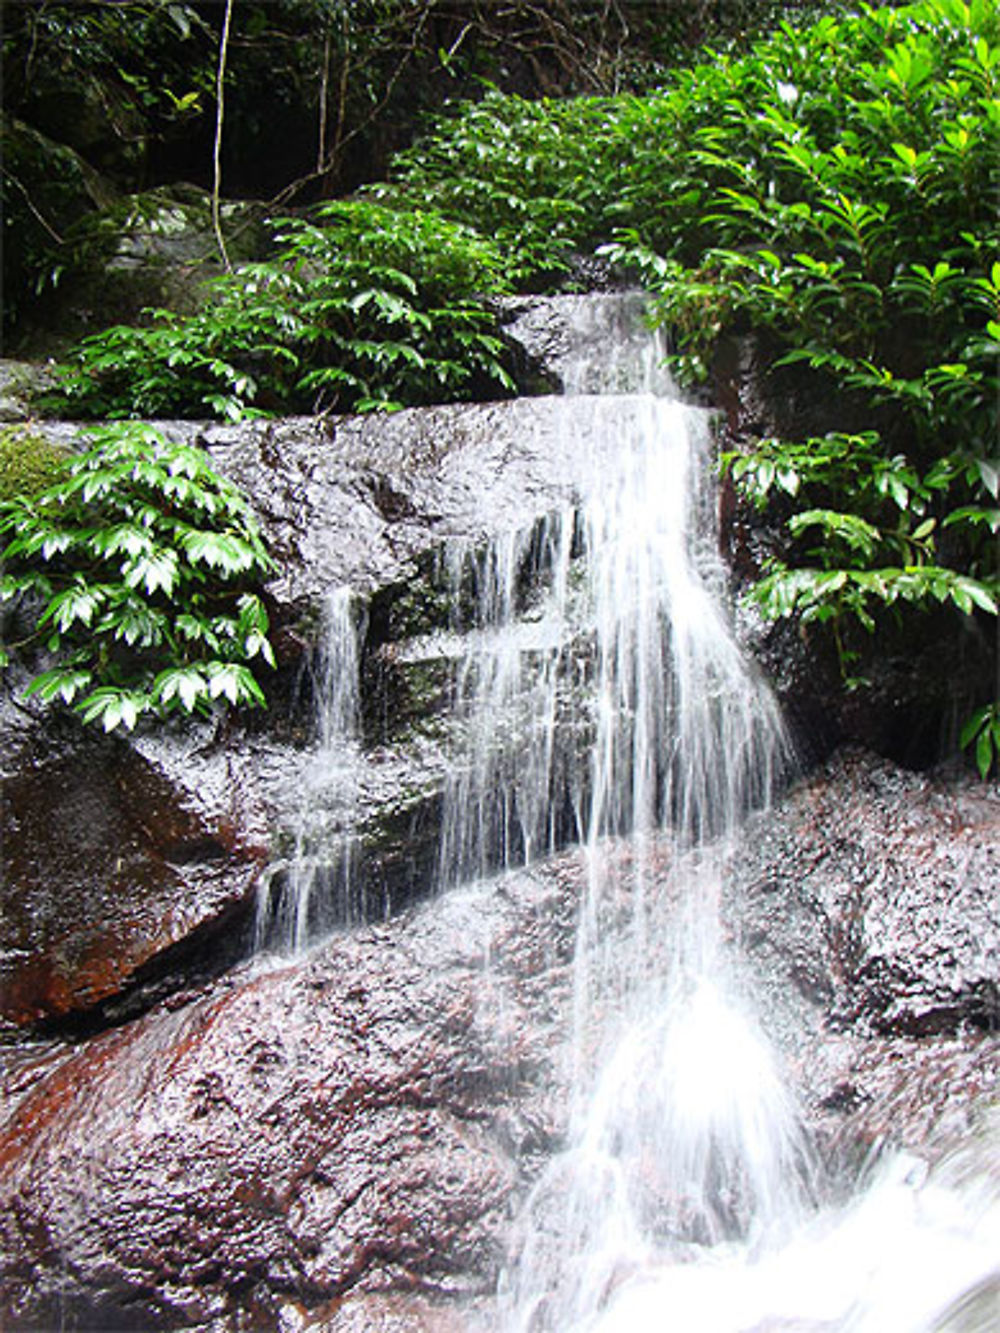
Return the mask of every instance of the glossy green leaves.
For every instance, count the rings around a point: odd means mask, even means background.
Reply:
[[[22,621],[34,618],[35,629],[19,647],[44,667],[26,688],[29,695],[75,707],[85,721],[108,731],[133,728],[141,716],[208,711],[217,703],[263,705],[264,696],[253,670],[258,663],[274,664],[266,611],[254,587],[270,566],[256,522],[244,497],[213,469],[204,450],[171,442],[149,425],[123,424],[89,432],[89,448],[66,465],[64,477],[31,498],[19,498],[0,507],[0,531],[6,538],[0,595]]]
[[[184,317],[164,310],[150,311],[146,327],[114,327],[84,340],[62,375],[62,409],[91,416],[213,415],[232,420],[279,411],[290,412],[391,410],[407,405],[509,392],[513,388],[489,296],[505,289],[502,259],[495,243],[433,211],[393,208],[358,199],[322,207],[315,222],[291,218],[276,224],[276,255],[208,284],[208,297],[201,311]],[[188,481],[182,469],[169,486],[182,502],[190,498]]]

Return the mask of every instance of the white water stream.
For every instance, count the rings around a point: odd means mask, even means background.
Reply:
[[[348,587],[335,587],[327,596],[310,687],[316,702],[316,740],[302,769],[298,821],[289,857],[274,862],[262,879],[257,897],[257,951],[273,942],[284,952],[298,953],[322,934],[331,920],[342,923],[357,919],[355,875],[358,839],[356,818],[359,774],[360,702],[360,648],[364,631],[364,611]]]
[[[454,705],[465,726],[466,752],[447,789],[440,869],[443,883],[460,883],[496,867],[530,861],[573,835],[585,846],[588,883],[577,926],[573,1021],[566,1048],[572,1102],[567,1146],[544,1169],[515,1222],[511,1261],[501,1280],[499,1318],[506,1333],[751,1333],[831,1330],[899,1333],[948,1328],[974,1333],[1000,1329],[996,1291],[988,1287],[969,1305],[960,1297],[995,1276],[1000,1259],[999,1192],[970,1188],[905,1157],[885,1161],[849,1205],[820,1205],[825,1185],[780,1065],[725,964],[718,910],[729,840],[750,808],[766,805],[789,759],[780,717],[770,693],[742,658],[725,617],[724,572],[715,550],[706,417],[678,403],[646,346],[640,359],[615,333],[615,354],[570,370],[565,427],[593,444],[572,459],[577,505],[482,549],[453,551],[453,595],[475,589],[477,636],[458,673]],[[591,430],[578,432],[582,409],[592,414]]]

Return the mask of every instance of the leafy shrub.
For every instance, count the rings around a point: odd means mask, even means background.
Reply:
[[[944,605],[964,616],[997,614],[1000,466],[995,432],[1000,346],[1000,14],[992,0],[920,0],[912,4],[823,17],[801,31],[786,23],[741,54],[716,50],[651,94],[533,101],[493,94],[448,112],[422,141],[396,160],[390,183],[307,221],[282,223],[275,260],[219,281],[204,312],[183,321],[159,311],[148,329],[114,329],[84,343],[65,387],[75,411],[116,415],[213,411],[234,417],[262,410],[373,409],[509,389],[488,297],[511,288],[546,290],[569,281],[573,251],[597,248],[650,288],[654,321],[670,327],[682,377],[703,376],[721,336],[753,330],[777,346],[775,370],[794,363],[811,379],[817,402],[842,404],[844,429],[796,440],[762,439],[751,454],[723,460],[749,497],[762,506],[779,501],[788,526],[785,556],[766,570],[754,594],[765,613],[827,623],[833,630],[846,677],[857,677],[867,631],[901,615]],[[997,741],[992,712],[966,737],[979,757]]]
[[[34,631],[14,647],[23,653],[38,645],[53,663],[34,678],[27,690],[46,702],[73,705],[87,722],[100,722],[105,731],[133,727],[140,716],[209,710],[217,700],[237,704],[263,705],[264,695],[252,669],[261,661],[274,665],[266,612],[253,586],[271,565],[248,504],[233,486],[215,473],[200,448],[171,443],[150,426],[127,423],[90,432],[91,448],[65,465],[65,476],[32,497],[23,495],[0,506],[0,533],[8,535],[0,597],[35,619]]]
[[[368,410],[474,396],[486,386],[505,391],[514,387],[502,362],[503,349],[487,297],[505,288],[497,247],[467,228],[431,212],[398,210],[358,200],[326,205],[316,224],[297,219],[279,223],[275,259],[246,266],[207,285],[211,294],[203,310],[188,317],[155,310],[148,328],[117,326],[84,340],[63,378],[63,408],[91,417],[218,414],[233,419],[265,411]]]
[[[397,163],[396,186],[407,199],[429,198],[504,237],[511,272],[521,284],[558,282],[573,249],[593,246],[638,278],[653,294],[652,320],[669,328],[676,345],[675,368],[687,382],[704,376],[721,336],[754,330],[776,344],[775,369],[795,363],[813,379],[816,402],[839,401],[853,429],[801,440],[761,440],[753,453],[723,460],[749,497],[762,508],[778,498],[787,520],[788,551],[766,570],[753,595],[766,614],[827,623],[832,629],[846,678],[856,680],[864,649],[850,625],[873,632],[885,619],[946,604],[962,615],[996,614],[999,595],[1000,471],[996,433],[1000,344],[1000,222],[1000,13],[986,0],[924,0],[915,4],[822,18],[800,30],[786,23],[741,54],[716,51],[651,94],[533,104],[495,96],[457,113]],[[997,735],[991,713],[973,733],[979,765]]]
[[[493,238],[504,257],[506,277],[518,288],[543,288],[561,280],[592,221],[600,218],[592,212],[594,183],[593,148],[602,107],[610,112],[614,102],[600,97],[534,101],[490,90],[480,102],[462,104],[442,117],[434,130],[394,160],[391,184],[371,189],[373,196],[410,207],[433,207],[472,226]]]
[[[638,273],[655,294],[654,319],[672,329],[678,344],[677,369],[690,380],[702,376],[722,334],[763,331],[777,347],[775,369],[794,363],[811,373],[817,402],[840,401],[844,418],[868,428],[802,440],[762,439],[752,453],[723,459],[746,494],[762,508],[779,497],[789,539],[785,558],[773,561],[752,594],[765,613],[830,624],[847,678],[855,680],[864,646],[847,632],[853,623],[871,631],[903,610],[949,605],[964,615],[997,614],[999,597],[1000,469],[996,432],[1000,343],[1000,218],[1000,16],[982,0],[927,0],[921,3],[822,20],[801,33],[786,25],[742,59],[698,67],[682,75],[667,105],[683,90],[686,101],[672,110],[680,151],[667,167],[650,162],[623,199],[636,213],[606,252]],[[992,704],[965,736],[984,775],[1000,751]],[[657,170],[671,179],[665,208],[656,208]]]

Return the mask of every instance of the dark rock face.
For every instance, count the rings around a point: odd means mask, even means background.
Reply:
[[[30,402],[33,396],[50,390],[54,383],[54,376],[49,368],[41,364],[0,357],[0,423],[27,421],[31,414]]]
[[[785,981],[825,1008],[839,1027],[857,1026],[890,1036],[953,1033],[965,1026],[990,1030],[1000,1023],[1000,906],[995,889],[1000,880],[1000,810],[995,791],[971,778],[944,785],[877,761],[869,754],[847,751],[826,767],[826,780],[813,781],[785,802],[780,817],[760,816],[761,836],[734,870],[731,895],[738,900],[744,944],[748,955],[776,949],[785,961]],[[777,921],[772,907],[778,903],[785,909]]]
[[[257,821],[221,771],[213,788],[208,779],[209,764],[201,763],[196,786],[175,781],[129,746],[77,729],[46,751],[42,726],[3,782],[4,872],[0,896],[4,949],[0,980],[0,1021],[25,1025],[93,1008],[141,979],[150,961],[210,926],[219,930],[250,891],[267,851]]]
[[[24,1063],[7,1082],[12,1101],[20,1096],[2,1141],[6,1315],[19,1328],[47,1328],[66,1310],[68,1328],[238,1327],[237,1309],[252,1327],[272,1327],[282,1306],[312,1308],[348,1292],[420,1291],[430,1300],[481,1293],[496,1275],[506,1203],[516,1181],[515,1148],[551,1138],[550,1111],[533,1079],[548,1063],[553,1023],[566,1002],[567,939],[559,878],[522,875],[497,888],[459,893],[387,925],[334,939],[314,956],[289,968],[237,974],[190,1007],[155,1013],[32,1068]]]
[[[20,352],[41,358],[64,354],[80,337],[97,334],[112,325],[141,323],[145,309],[163,307],[185,314],[196,310],[204,301],[203,283],[224,272],[212,223],[210,193],[187,183],[119,196],[110,184],[77,159],[88,177],[95,212],[75,219],[75,244],[60,282],[47,285],[36,295],[16,334]],[[236,263],[261,257],[268,250],[269,238],[261,222],[261,209],[251,203],[223,200],[219,216],[230,259]],[[34,393],[49,387],[43,381],[29,386]],[[49,145],[63,157],[68,149]]]
[[[9,1055],[0,1175],[6,1316],[12,1327],[99,1329],[311,1329],[321,1333],[411,1328],[446,1333],[490,1321],[488,1303],[515,1203],[566,1130],[559,1048],[569,1017],[574,918],[585,875],[577,853],[568,853],[529,871],[447,895],[385,923],[345,933],[289,965],[238,969],[186,1005],[181,996],[132,1023],[74,1047]],[[995,994],[997,797],[970,782],[936,783],[854,752],[841,756],[749,826],[734,854],[723,908],[735,966],[750,975],[762,1021],[780,1050],[831,1170],[853,1170],[873,1144],[894,1143],[935,1158],[965,1140],[1000,1096],[1000,1041],[983,1021]]]

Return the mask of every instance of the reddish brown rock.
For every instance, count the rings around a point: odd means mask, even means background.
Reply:
[[[550,1111],[537,1086],[553,1049],[551,1023],[566,999],[565,954],[552,956],[548,970],[524,972],[516,941],[549,934],[561,913],[556,880],[520,876],[501,890],[456,894],[398,921],[334,939],[308,960],[258,973],[243,970],[193,1005],[154,1013],[74,1049],[19,1063],[8,1075],[7,1094],[13,1109],[0,1137],[0,1207],[5,1279],[3,1312],[14,1328],[44,1328],[67,1312],[67,1327],[96,1330],[202,1326],[273,1328],[284,1306],[333,1314],[329,1302],[348,1294],[421,1293],[428,1303],[479,1296],[495,1281],[509,1201],[519,1178],[518,1149],[538,1140]]]
[[[88,1010],[140,981],[152,962],[205,928],[216,930],[249,898],[266,851],[237,792],[231,788],[224,799],[214,799],[206,784],[208,765],[200,765],[198,786],[184,786],[128,746],[77,730],[60,751],[24,754],[17,771],[3,782],[3,879],[0,896],[4,952],[0,973],[0,1019],[7,1023],[30,1024]]]
[[[130,1024],[67,1049],[8,1051],[0,1141],[0,1249],[5,1277],[0,1317],[17,1330],[192,1330],[233,1333],[255,1328],[292,1333],[448,1333],[490,1326],[490,1296],[504,1256],[509,1221],[542,1163],[563,1141],[566,1110],[558,1054],[569,1020],[573,925],[583,877],[578,856],[569,853],[528,872],[444,896],[387,922],[338,935],[303,959],[267,970],[242,967],[185,1004],[178,997]],[[750,826],[734,855],[724,914],[735,964],[750,974],[762,1022],[778,1046],[829,1164],[850,1174],[872,1148],[895,1143],[936,1161],[976,1131],[1000,1095],[1000,1041],[982,1018],[995,887],[995,796],[971,782],[937,783],[853,753],[840,757]],[[629,856],[624,848],[615,863],[622,894],[609,911],[609,933],[627,919]],[[921,995],[934,1000],[932,1026],[911,1023]],[[871,987],[872,961],[890,958],[892,966]],[[661,867],[668,901],[670,857],[649,862]],[[962,922],[981,909],[974,933]]]

